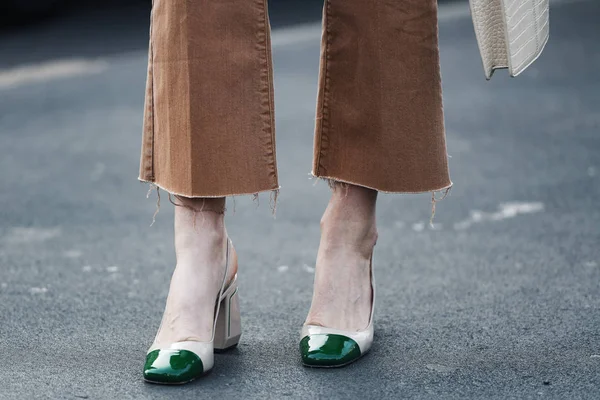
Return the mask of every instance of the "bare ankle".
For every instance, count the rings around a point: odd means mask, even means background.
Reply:
[[[206,199],[202,198],[194,199],[177,197],[175,204],[175,246],[178,259],[204,257],[219,259],[222,255],[223,249],[227,235],[224,218],[224,213],[218,210],[224,210],[225,198],[215,199]]]
[[[174,204],[177,206],[182,206],[191,210],[198,212],[214,212],[220,214],[224,213],[226,209],[226,197],[212,198],[188,198],[180,196],[175,196]]]
[[[375,213],[377,192],[373,190],[353,185],[337,184],[334,188],[329,204],[321,220],[321,228],[322,236],[325,240],[322,245],[353,247],[361,254],[369,257],[377,241],[378,236]]]

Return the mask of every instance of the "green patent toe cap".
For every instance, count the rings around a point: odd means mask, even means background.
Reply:
[[[305,336],[300,343],[300,348],[303,364],[312,367],[338,367],[346,365],[356,360],[361,357],[361,352],[357,343],[352,339],[343,335],[331,334],[318,334]]]
[[[201,360],[195,353],[186,350],[170,349],[157,349],[147,354],[143,375],[145,380],[153,383],[170,384],[180,384],[192,381],[203,374],[203,365]]]

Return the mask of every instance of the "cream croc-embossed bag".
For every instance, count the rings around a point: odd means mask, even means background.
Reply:
[[[476,35],[487,79],[490,79],[495,69],[508,68],[510,75],[514,77],[522,72],[538,58],[548,40],[549,34],[549,0],[470,0],[471,11]]]

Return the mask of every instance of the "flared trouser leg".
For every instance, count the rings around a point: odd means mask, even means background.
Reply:
[[[438,43],[437,0],[325,0],[313,170],[315,176],[351,183],[387,192],[421,192],[441,190],[451,186],[448,170],[445,139]]]
[[[270,30],[266,0],[154,0],[152,9],[149,60],[140,173],[140,180],[150,182],[172,193],[190,197],[218,197],[237,194],[248,194],[279,189],[275,153],[273,87]]]
[[[266,0],[155,0],[153,5],[144,127],[140,173],[140,180],[151,182],[172,193],[190,197],[214,197],[254,193],[278,189],[274,131],[273,75],[269,25]],[[445,140],[439,60],[436,0],[325,0],[313,170],[315,176],[359,185],[387,192],[414,192],[435,191],[450,187]]]

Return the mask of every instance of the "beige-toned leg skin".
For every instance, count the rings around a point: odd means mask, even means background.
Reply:
[[[189,199],[179,197],[175,198],[175,244],[177,263],[172,278],[162,325],[154,343],[159,346],[174,342],[191,340],[206,341],[211,340],[215,305],[225,272],[226,246],[227,235],[224,220],[225,199]],[[226,279],[231,280],[237,271],[236,253],[232,253],[234,261]]]
[[[307,324],[316,325],[339,329],[355,331],[365,329],[369,322],[372,300],[372,295],[369,269],[372,252],[377,239],[377,233],[375,215],[377,195],[376,191],[352,185],[342,184],[334,184],[331,199],[321,221],[322,234],[317,259],[312,305],[306,321]]]

